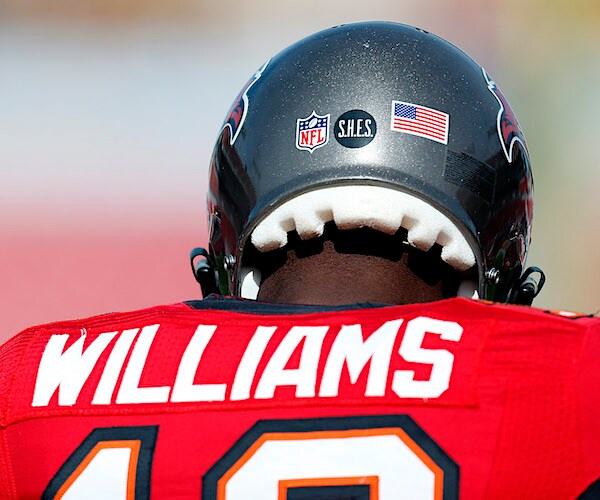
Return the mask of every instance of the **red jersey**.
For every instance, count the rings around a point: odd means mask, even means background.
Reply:
[[[600,319],[554,314],[526,307],[493,305],[459,298],[424,304],[379,307],[323,308],[281,306],[218,298],[34,327],[13,338],[0,349],[0,497],[5,498],[189,498],[241,500],[361,499],[542,498],[591,498],[598,493],[600,472]]]

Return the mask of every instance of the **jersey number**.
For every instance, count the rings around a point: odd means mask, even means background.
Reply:
[[[202,500],[307,500],[317,498],[324,500],[344,498],[359,500],[389,500],[397,498],[400,491],[408,498],[444,500],[458,498],[458,467],[443,451],[409,416],[383,416],[260,421],[241,438],[202,478]],[[151,465],[157,427],[120,427],[94,430],[63,466],[45,491],[44,498],[105,498],[134,499],[149,498]]]
[[[84,498],[88,500],[112,499],[137,500],[149,498],[151,466],[158,426],[124,427],[100,428],[93,430],[63,465],[50,482],[41,499],[56,499],[67,500]]]

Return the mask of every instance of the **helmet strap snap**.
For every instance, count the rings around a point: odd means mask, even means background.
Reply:
[[[190,255],[190,262],[193,274],[196,280],[200,285],[203,297],[205,297],[213,293],[218,293],[217,283],[214,265],[212,263],[209,253],[205,248],[198,247],[191,250]]]
[[[512,302],[517,304],[530,306],[545,284],[545,273],[538,267],[532,266],[527,268],[520,278],[517,286],[513,294],[514,294]],[[539,275],[537,280],[535,274]]]

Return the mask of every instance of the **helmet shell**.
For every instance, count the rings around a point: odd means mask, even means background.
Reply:
[[[455,46],[428,32],[410,26],[386,22],[364,22],[333,27],[310,36],[285,49],[257,71],[243,89],[226,118],[211,159],[208,201],[210,250],[218,270],[221,292],[236,295],[238,291],[237,273],[244,248],[253,229],[273,208],[304,192],[326,186],[345,184],[367,184],[391,187],[420,197],[448,216],[459,227],[475,251],[478,268],[480,297],[506,302],[523,268],[530,239],[533,183],[526,144],[515,115],[494,82],[477,63]],[[438,140],[393,129],[394,100],[448,114],[447,141]],[[338,140],[337,121],[351,110],[370,114],[376,122],[376,135],[355,148]],[[298,122],[313,115],[328,116],[327,141],[310,150],[298,146]],[[237,264],[224,269],[223,256],[235,255]]]

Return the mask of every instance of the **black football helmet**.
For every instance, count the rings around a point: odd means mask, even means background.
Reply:
[[[191,252],[192,266],[205,294],[218,291],[227,295],[254,297],[261,278],[245,268],[244,253],[250,243],[263,252],[286,245],[288,231],[296,230],[303,239],[322,233],[323,224],[333,220],[340,228],[370,227],[392,234],[401,227],[408,230],[408,243],[425,251],[435,243],[442,245],[441,258],[459,270],[475,269],[479,282],[474,286],[481,298],[505,302],[530,303],[543,283],[543,273],[537,268],[524,269],[532,222],[533,183],[528,150],[515,115],[492,78],[466,54],[445,40],[418,28],[389,22],[365,22],[334,27],[314,34],[285,49],[262,66],[245,85],[228,114],[211,157],[208,200],[209,250],[196,249]],[[532,279],[533,272],[541,274],[540,283]]]

